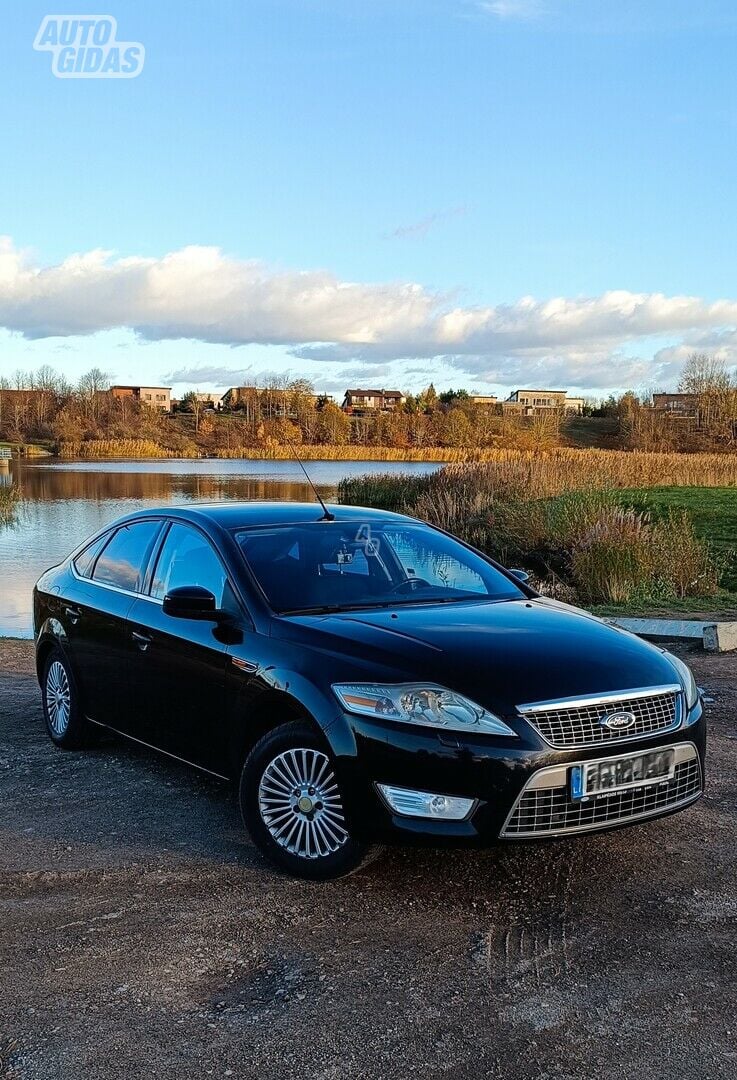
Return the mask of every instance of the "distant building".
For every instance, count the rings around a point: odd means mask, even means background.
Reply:
[[[470,395],[469,399],[472,404],[486,406],[495,406],[498,402],[496,395]]]
[[[403,404],[406,399],[400,391],[393,390],[361,389],[348,390],[345,393],[344,399],[341,407],[345,412],[359,415],[380,412],[390,412]]]
[[[584,398],[569,397],[566,390],[550,390],[520,389],[513,392],[503,403],[504,411],[527,415],[554,410],[561,410],[567,413],[581,414],[584,406]]]
[[[653,410],[663,412],[675,417],[694,418],[698,417],[698,395],[691,393],[653,393]]]
[[[171,412],[171,387],[158,387],[115,385],[110,387],[109,393],[117,400],[134,399],[147,406],[167,413]]]
[[[192,395],[205,409],[220,409],[223,401],[223,395],[212,392],[197,392],[191,391],[187,396]],[[171,403],[173,411],[177,411],[181,406],[182,399],[172,399]]]

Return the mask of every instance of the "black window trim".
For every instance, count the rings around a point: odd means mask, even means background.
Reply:
[[[98,533],[90,540],[79,547],[71,557],[71,563],[75,576],[79,579],[85,581],[92,580],[91,575],[94,571],[97,560],[109,541],[112,535],[116,530],[113,528],[108,528]],[[103,541],[102,545],[90,564],[89,574],[84,574],[80,572],[77,566],[77,559],[83,555],[101,540]]]
[[[225,560],[207,532],[197,523],[188,519],[173,517],[163,519],[164,527],[161,531],[153,547],[144,581],[144,586],[147,591],[143,598],[155,603],[162,605],[164,600],[153,596],[151,591],[165,543],[173,525],[180,525],[191,528],[202,536],[219,561],[224,571],[226,581],[234,597],[242,615],[248,622],[252,629],[255,625],[249,611],[241,591],[236,585]]]
[[[157,547],[163,526],[166,522],[165,518],[148,516],[125,521],[110,529],[108,537],[95,558],[91,567],[90,574],[94,574],[99,559],[115,535],[123,529],[133,525],[154,521],[160,526],[151,545],[142,577],[142,588],[144,588],[148,579],[152,556]],[[78,572],[75,563],[76,557],[99,538],[99,534],[88,544],[74,555],[70,565],[73,576],[78,580],[105,589],[137,599],[144,599],[161,605],[162,601],[143,592],[123,588],[119,586],[97,580],[93,576],[85,577]]]

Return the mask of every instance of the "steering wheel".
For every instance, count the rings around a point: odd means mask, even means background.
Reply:
[[[432,584],[425,579],[413,577],[406,578],[401,581],[390,590],[392,594],[407,590],[411,592],[419,588],[432,588]]]

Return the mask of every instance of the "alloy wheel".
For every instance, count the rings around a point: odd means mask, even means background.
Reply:
[[[263,772],[259,785],[258,802],[260,815],[274,841],[289,853],[305,859],[320,859],[337,852],[349,839],[338,785],[329,759],[323,752],[312,748],[298,748],[285,751],[273,759]]]
[[[55,736],[60,737],[64,735],[69,724],[71,709],[71,691],[67,674],[63,664],[55,660],[49,667],[46,679],[46,703],[50,727]]]

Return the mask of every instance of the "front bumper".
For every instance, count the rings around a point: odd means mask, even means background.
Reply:
[[[703,791],[706,732],[701,703],[697,704],[677,729],[631,742],[621,747],[621,754],[678,746],[675,779],[608,795],[600,794],[582,802],[570,800],[569,771],[574,764],[618,756],[618,749],[611,744],[580,749],[552,749],[532,727],[519,738],[509,739],[438,732],[344,714],[330,732],[346,806],[354,834],[367,840],[491,845],[499,840],[530,840],[617,828],[673,813],[693,803]],[[393,813],[376,788],[376,783],[475,799],[473,811],[460,822],[431,818],[412,818]]]

